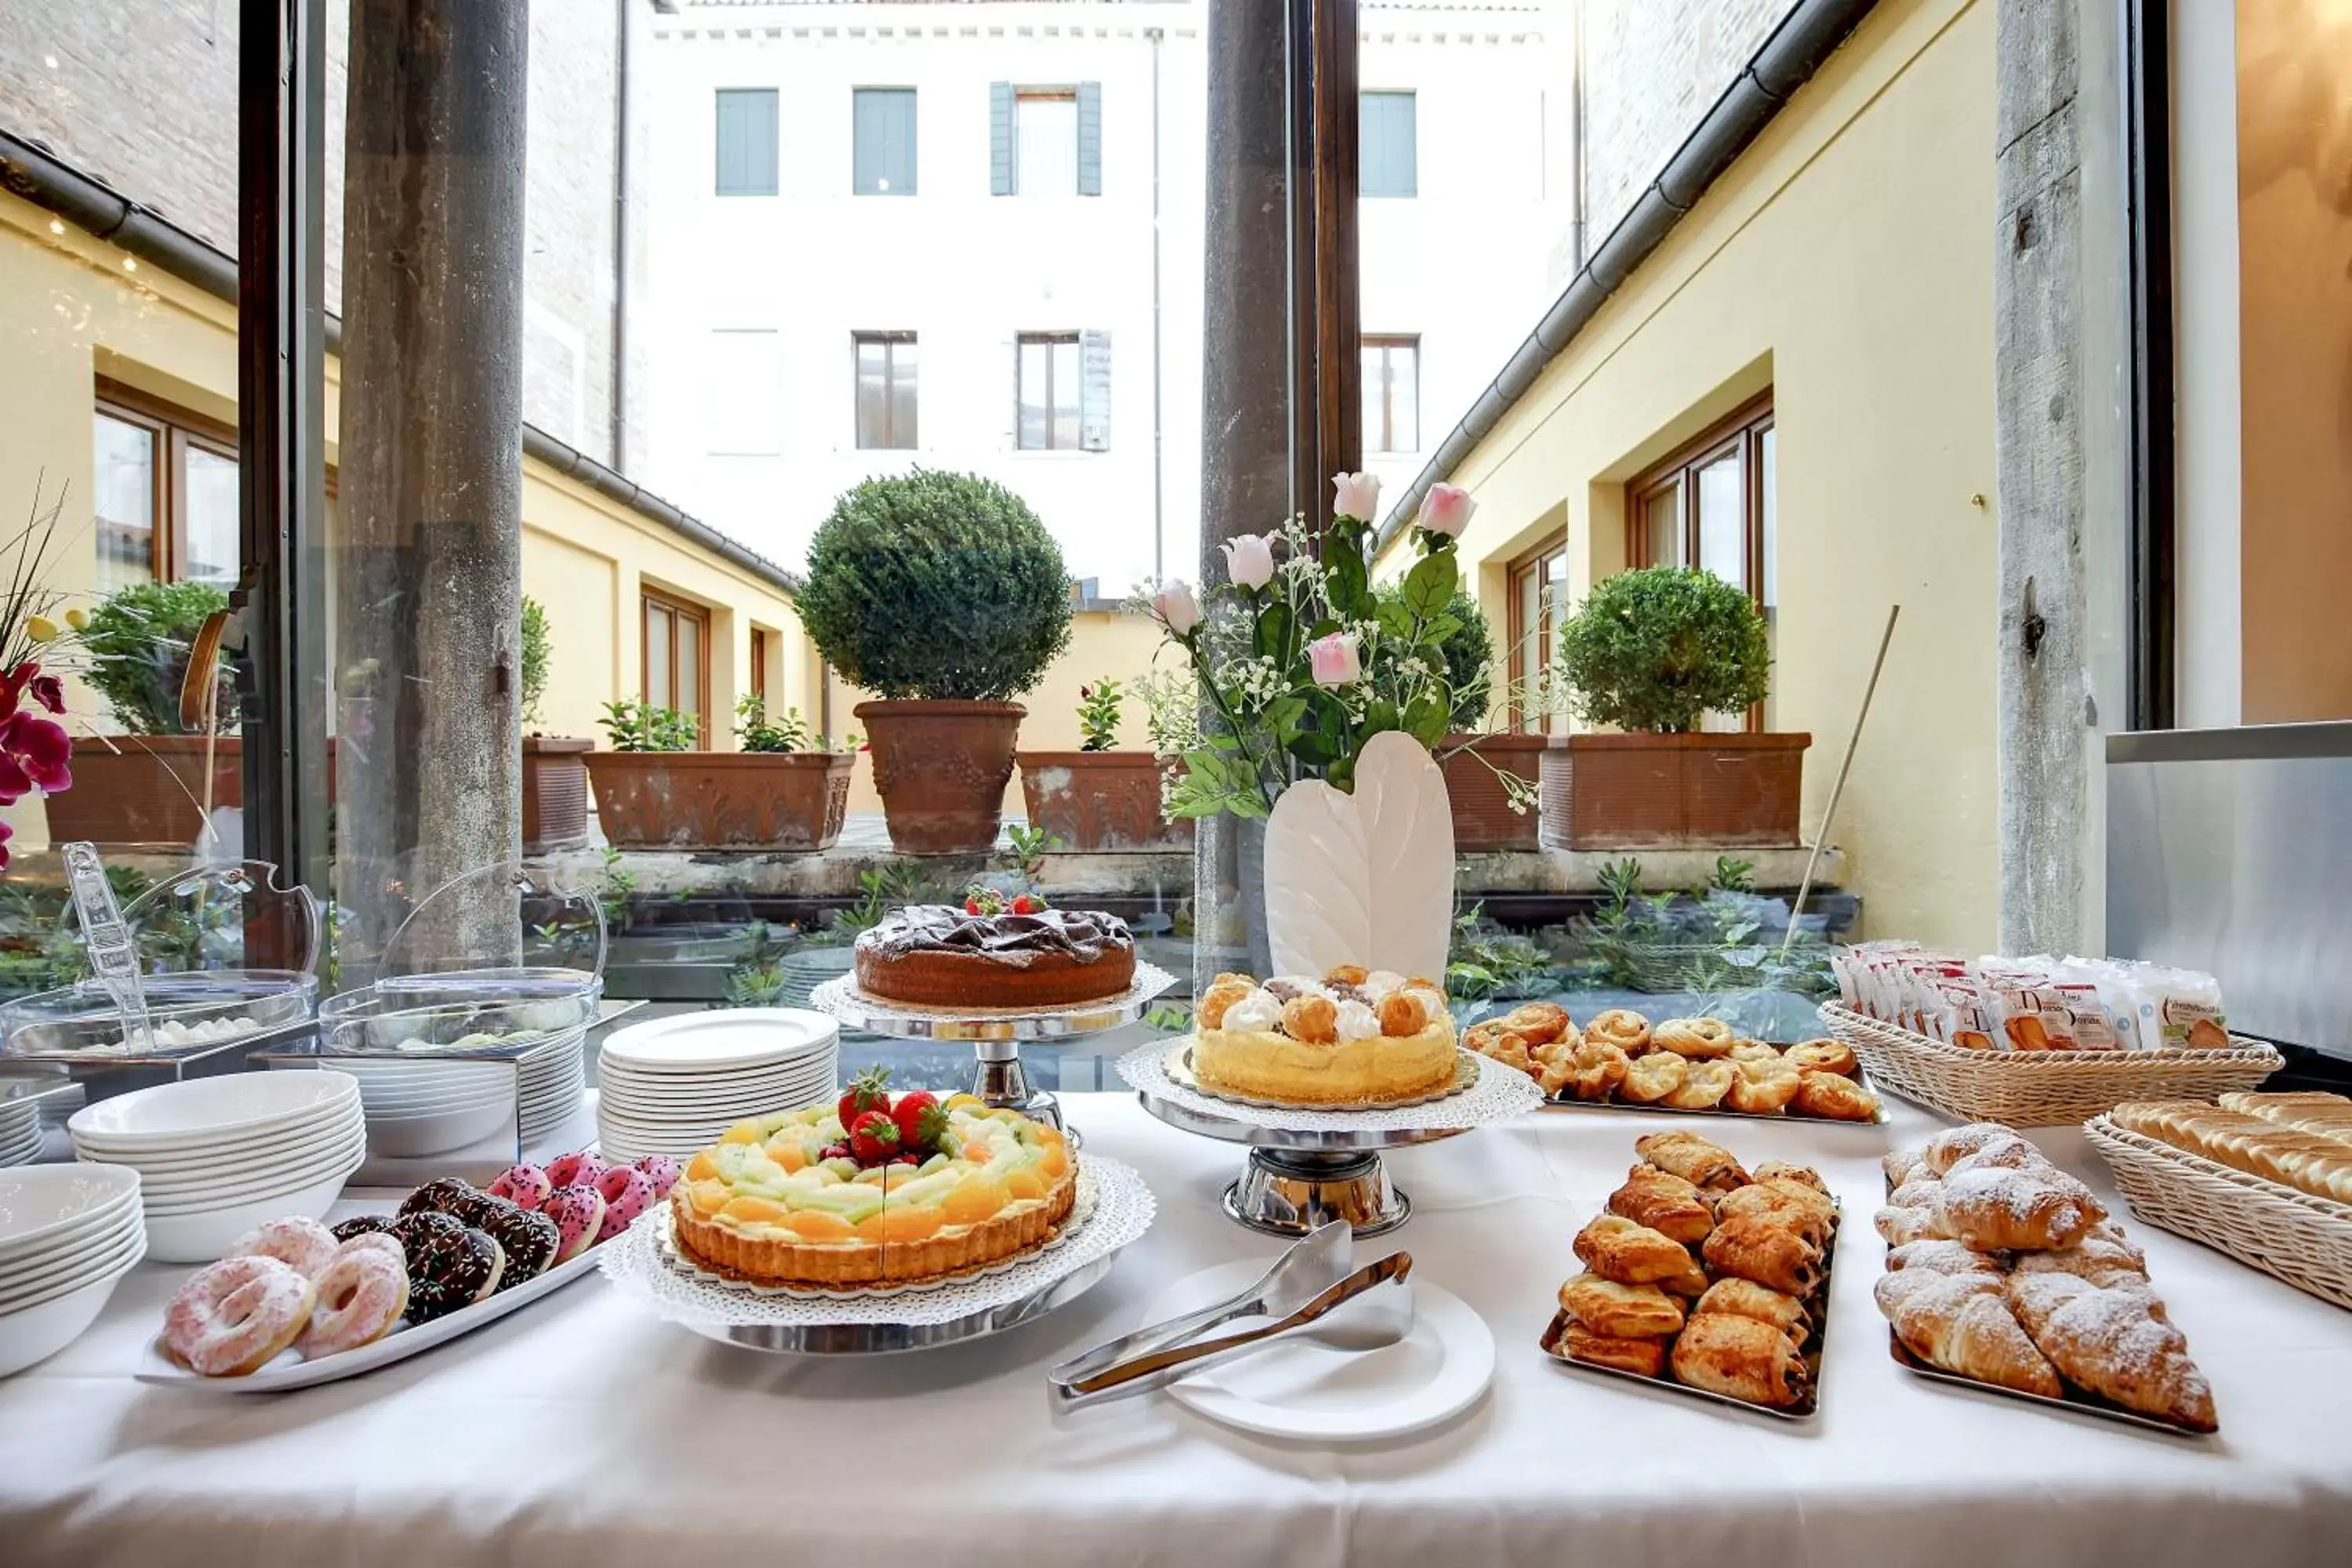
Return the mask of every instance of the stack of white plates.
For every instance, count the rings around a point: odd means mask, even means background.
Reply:
[[[467,1149],[511,1124],[520,1104],[521,1141],[529,1145],[573,1117],[585,1095],[584,1029],[568,1032],[514,1064],[496,1062],[338,1058],[337,1068],[358,1079],[372,1152],[382,1158],[420,1158]]]
[[[366,1131],[357,1080],[341,1071],[312,1070],[244,1073],[173,1082],[97,1102],[74,1114],[67,1127],[79,1159],[130,1166],[138,1173],[149,1247],[163,1262],[208,1262],[217,1258],[248,1229],[273,1217],[322,1217],[366,1155]]]
[[[835,1020],[824,1014],[796,1008],[746,1008],[683,1015],[622,1028],[605,1039],[599,1060],[598,1123],[602,1152],[606,1158],[632,1160],[656,1153],[682,1160],[713,1142],[729,1126],[745,1118],[829,1100],[838,1092],[838,1031]]]
[[[0,1099],[0,1169],[28,1163],[38,1156],[44,1144],[40,1101],[29,1098]]]
[[[0,1377],[44,1360],[79,1337],[95,1320],[120,1279],[142,1258],[147,1245],[142,1223],[139,1172],[106,1163],[33,1166],[0,1175]]]

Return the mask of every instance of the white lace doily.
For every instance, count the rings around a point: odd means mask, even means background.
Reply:
[[[1156,1199],[1138,1172],[1115,1161],[1087,1155],[1080,1163],[1081,1203],[1092,1186],[1092,1213],[1064,1229],[1055,1242],[991,1270],[955,1279],[933,1287],[820,1294],[763,1291],[714,1277],[674,1260],[667,1205],[598,1250],[601,1270],[615,1289],[666,1321],[689,1324],[812,1326],[851,1324],[929,1325],[945,1323],[1023,1300],[1134,1242],[1149,1229],[1156,1215]]]
[[[1477,1063],[1477,1080],[1471,1088],[1444,1098],[1407,1106],[1339,1110],[1318,1110],[1250,1105],[1206,1094],[1181,1085],[1171,1078],[1161,1058],[1172,1046],[1164,1040],[1139,1047],[1120,1058],[1117,1065],[1120,1076],[1139,1093],[1193,1113],[1273,1131],[1307,1132],[1354,1132],[1465,1130],[1509,1119],[1536,1109],[1543,1102],[1540,1086],[1524,1073],[1473,1053],[1463,1053]]]

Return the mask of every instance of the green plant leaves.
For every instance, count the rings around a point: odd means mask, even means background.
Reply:
[[[1769,647],[1764,619],[1745,591],[1706,572],[1689,568],[1654,567],[1617,574],[1596,585],[1577,614],[1559,632],[1554,669],[1575,692],[1578,713],[1589,721],[1634,731],[1679,733],[1693,731],[1708,712],[1737,712],[1764,699],[1769,685]]]
[[[1450,546],[1423,557],[1408,574],[1402,587],[1402,603],[1423,621],[1445,612],[1458,587],[1457,560]]]

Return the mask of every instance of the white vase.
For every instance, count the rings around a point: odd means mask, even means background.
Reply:
[[[1265,910],[1273,973],[1319,975],[1345,963],[1443,982],[1453,916],[1454,858],[1451,808],[1442,772],[1427,750],[1402,732],[1388,731],[1367,742],[1357,759],[1352,795],[1317,780],[1293,784],[1278,798],[1266,826],[1265,854]]]

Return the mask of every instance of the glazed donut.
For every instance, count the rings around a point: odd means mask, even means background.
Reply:
[[[1583,1033],[1587,1039],[1597,1039],[1616,1047],[1630,1058],[1642,1055],[1653,1047],[1653,1032],[1649,1021],[1639,1012],[1620,1008],[1607,1010],[1595,1016],[1584,1026]]]
[[[1844,1042],[1832,1038],[1820,1038],[1790,1046],[1783,1054],[1784,1059],[1800,1071],[1824,1071],[1851,1077],[1858,1066],[1853,1051]]]
[[[408,1308],[409,1282],[404,1260],[396,1252],[366,1247],[342,1253],[331,1263],[316,1282],[316,1300],[299,1346],[306,1360],[330,1355],[373,1342],[391,1331]]]
[[[584,1185],[557,1187],[540,1212],[555,1224],[559,1231],[559,1248],[554,1261],[559,1265],[569,1261],[598,1239],[604,1215],[604,1201],[596,1187]]]
[[[1285,1003],[1282,1016],[1283,1029],[1294,1038],[1312,1043],[1328,1043],[1336,1040],[1337,1005],[1328,995],[1299,995]]]
[[[549,1163],[546,1173],[555,1190],[572,1185],[593,1186],[610,1165],[593,1152],[583,1150],[562,1155]]]
[[[366,1215],[352,1216],[338,1223],[331,1227],[331,1234],[341,1241],[347,1241],[358,1236],[368,1234],[390,1234],[398,1222],[394,1215]]]
[[[633,1168],[646,1174],[654,1186],[656,1200],[667,1197],[680,1177],[680,1168],[676,1161],[668,1156],[656,1154],[642,1157],[633,1163]]]
[[[304,1216],[290,1216],[264,1223],[241,1237],[224,1254],[224,1258],[267,1257],[284,1262],[307,1279],[316,1279],[335,1258],[340,1242],[336,1235],[319,1221]]]
[[[498,1243],[506,1259],[497,1289],[501,1291],[520,1285],[545,1272],[553,1264],[561,1247],[561,1233],[554,1221],[541,1214],[499,1199],[478,1217],[466,1221]]]
[[[402,1262],[404,1275],[404,1247],[398,1237],[387,1231],[369,1231],[358,1233],[338,1244],[336,1258],[359,1251],[375,1251]]]
[[[611,1168],[598,1183],[597,1191],[605,1203],[605,1211],[595,1238],[600,1243],[620,1234],[658,1200],[652,1180],[644,1173],[628,1165]]]
[[[403,1218],[420,1214],[450,1211],[455,1203],[478,1194],[471,1184],[454,1175],[432,1179],[414,1189],[400,1204],[397,1213]]]
[[[1653,1035],[1656,1045],[1685,1058],[1706,1059],[1727,1056],[1738,1037],[1730,1026],[1718,1019],[1703,1017],[1668,1020],[1657,1026]]]
[[[308,1322],[315,1298],[314,1285],[289,1264],[270,1256],[225,1258],[200,1270],[178,1289],[166,1310],[164,1335],[166,1347],[175,1358],[203,1376],[236,1376],[252,1373],[294,1342]]]
[[[416,1322],[429,1321],[488,1296],[496,1288],[503,1269],[503,1254],[497,1243],[478,1230],[468,1227],[453,1215],[430,1211],[406,1216],[396,1233],[403,1241],[410,1289],[408,1314]]]
[[[489,1194],[528,1209],[536,1209],[552,1191],[554,1183],[547,1172],[535,1164],[525,1163],[511,1166],[484,1190]]]

